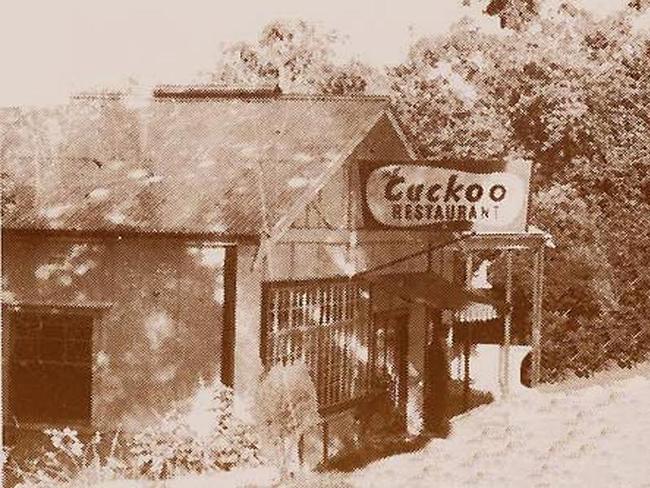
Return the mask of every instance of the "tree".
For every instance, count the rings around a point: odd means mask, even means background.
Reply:
[[[524,28],[526,24],[536,17],[539,12],[539,0],[491,0],[487,6],[485,12],[491,16],[498,16],[500,19],[501,26],[518,30]]]
[[[643,12],[649,8],[650,8],[650,1],[648,0],[631,0],[628,4],[629,7],[635,9],[640,12]]]
[[[486,33],[465,20],[444,35],[416,41],[405,62],[389,71],[394,100],[401,119],[423,157],[488,159],[516,153],[535,161],[534,197],[530,220],[544,225],[559,240],[559,249],[549,260],[546,304],[552,314],[568,319],[558,321],[557,338],[574,326],[581,332],[568,334],[571,349],[589,341],[603,353],[597,363],[587,353],[576,356],[576,369],[593,371],[612,359],[626,364],[642,358],[642,349],[649,350],[647,309],[647,250],[650,245],[650,212],[647,175],[650,168],[650,43],[649,35],[634,30],[629,12],[598,19],[568,2],[543,2],[526,24],[497,33]],[[509,2],[492,2],[489,13],[503,13]]]
[[[484,13],[490,16],[497,16],[500,20],[501,27],[517,30],[521,30],[532,20],[538,16],[539,12],[540,0],[488,0]],[[462,5],[470,7],[472,0],[462,0]]]
[[[498,48],[494,36],[483,33],[467,20],[451,28],[448,35],[435,38],[424,38],[415,43],[410,51],[406,62],[389,70],[393,100],[400,119],[422,156],[436,158],[446,157],[468,159],[482,159],[507,153],[511,151],[512,129],[502,98],[489,91],[493,89],[497,55],[493,51]]]
[[[214,73],[208,74],[212,82],[229,85],[255,85],[261,83],[277,83],[283,91],[341,94],[364,93],[370,83],[381,83],[381,78],[376,71],[356,60],[340,63],[335,62],[335,48],[343,41],[335,31],[326,31],[304,21],[277,20],[266,25],[256,43],[240,42],[231,45],[224,49],[221,59]]]

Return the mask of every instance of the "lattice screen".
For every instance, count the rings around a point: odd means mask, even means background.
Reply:
[[[346,278],[339,281],[308,281],[288,284],[270,283],[266,285],[264,319],[265,334],[264,345],[264,361],[267,369],[278,363],[287,364],[301,359],[307,364],[317,389],[321,409],[331,407],[362,397],[368,392],[370,384],[369,319],[369,291],[360,283]]]

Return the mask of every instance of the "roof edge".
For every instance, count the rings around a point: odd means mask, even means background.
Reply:
[[[247,99],[276,98],[282,93],[279,86],[276,82],[275,84],[263,84],[255,86],[232,86],[216,84],[193,84],[189,85],[169,84],[158,85],[153,88],[152,95],[154,99],[196,99],[203,100],[240,98]]]
[[[386,95],[372,94],[322,94],[314,93],[316,94],[302,93],[284,93],[279,96],[280,99],[295,100],[358,100],[382,102],[390,104],[390,97]]]
[[[362,134],[359,138],[354,140],[346,147],[338,161],[330,167],[321,175],[316,184],[306,189],[302,195],[289,210],[285,216],[278,221],[270,231],[270,239],[272,243],[277,242],[296,219],[299,212],[303,210],[340,168],[344,166],[346,162],[359,144],[363,141],[369,132],[379,121],[385,115],[386,109],[378,114],[375,118],[369,120],[363,129]]]
[[[33,227],[20,227],[2,226],[1,230],[3,237],[13,234],[27,236],[35,235],[49,237],[88,238],[114,238],[119,239],[125,237],[171,238],[191,240],[207,240],[221,243],[225,245],[250,244],[258,244],[260,241],[260,236],[256,234],[236,234],[220,233],[198,232],[166,231],[147,231],[128,229],[100,230],[56,229]]]

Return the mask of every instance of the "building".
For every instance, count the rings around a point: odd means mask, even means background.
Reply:
[[[506,346],[509,339],[509,308],[493,297],[463,288],[458,259],[474,271],[468,256],[483,249],[530,252],[535,265],[533,346],[539,351],[543,249],[547,236],[529,228],[526,215],[530,164],[522,160],[474,163],[417,161],[393,115],[387,98],[284,95],[273,89],[249,90],[164,86],[142,105],[117,95],[78,97],[65,106],[46,109],[9,109],[2,112],[4,184],[2,225],[4,423],[89,425],[93,428],[138,427],[171,402],[191,395],[199,377],[231,385],[244,405],[251,396],[260,375],[275,363],[303,359],[310,367],[324,415],[343,413],[368,394],[378,373],[389,375],[396,405],[413,418],[423,409],[408,406],[421,401],[429,357],[426,350],[442,323],[483,308],[497,312],[506,322]]]

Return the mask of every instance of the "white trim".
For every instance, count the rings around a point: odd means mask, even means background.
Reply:
[[[289,210],[273,227],[270,231],[270,238],[271,244],[277,242],[293,223],[308,204],[312,201],[335,174],[341,168],[348,162],[349,158],[360,144],[367,138],[370,132],[381,120],[385,115],[409,155],[410,159],[416,159],[416,154],[406,138],[389,106],[388,106],[365,126],[362,131],[362,135],[347,147],[342,156],[337,162],[329,167],[326,172],[319,177],[317,182],[308,189],[304,193],[292,206]],[[390,103],[387,99],[385,103]]]
[[[290,208],[287,212],[271,229],[268,241],[271,246],[281,238],[305,208],[317,195],[336,173],[341,168],[345,165],[349,158],[356,148],[367,136],[370,131],[381,119],[386,113],[385,109],[363,127],[361,136],[350,144],[344,151],[340,159],[326,170],[311,187],[306,190],[303,194]]]

